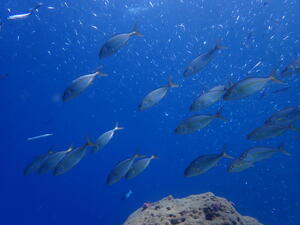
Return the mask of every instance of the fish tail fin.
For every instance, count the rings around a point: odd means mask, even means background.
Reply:
[[[286,84],[286,83],[276,78],[277,74],[277,70],[275,69],[273,69],[270,74],[269,77],[270,80],[274,82],[282,84]]]
[[[159,157],[155,155],[153,155],[152,154],[151,159],[159,159]]]
[[[278,146],[278,151],[286,155],[290,156],[291,154],[284,149],[284,144],[283,143]]]
[[[97,71],[95,73],[96,76],[108,76],[108,74],[101,72],[98,68]]]
[[[114,130],[121,130],[125,128],[123,127],[119,127],[119,126],[118,122],[117,122],[114,128]]]
[[[86,141],[86,145],[91,147],[95,147],[98,145],[94,143],[93,143],[87,135]]]
[[[215,115],[217,119],[218,118],[222,120],[225,120],[226,122],[226,118],[224,118],[222,114],[224,110],[223,111],[224,107],[223,105],[217,112]]]
[[[135,153],[133,157],[136,158],[142,158],[146,156],[139,153]]]
[[[143,37],[144,35],[138,31],[137,23],[136,25],[135,23],[133,30],[133,35],[134,35],[138,36]]]
[[[227,151],[227,144],[224,144],[222,150],[222,154],[221,152],[222,156],[223,157],[231,159],[233,159],[235,158],[226,153]]]
[[[226,49],[229,47],[225,46],[222,45],[220,40],[219,39],[216,43],[215,48],[217,50],[221,50]]]
[[[300,131],[296,126],[295,128],[295,124],[290,124],[290,126],[289,124],[287,128],[294,131],[299,132],[300,132]]]
[[[174,83],[173,84],[172,77],[170,77],[168,81],[168,87],[172,87],[170,88],[175,87],[179,87],[179,85],[178,85]]]

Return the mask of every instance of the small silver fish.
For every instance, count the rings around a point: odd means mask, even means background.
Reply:
[[[48,152],[38,157],[31,162],[24,170],[24,175],[28,175],[38,171],[47,158],[51,156],[51,155],[55,153],[54,152],[50,150]]]
[[[159,158],[156,156],[152,155],[151,157],[142,159],[135,161],[127,173],[126,172],[125,179],[131,179],[137,176],[143,172],[149,165],[152,160]]]
[[[300,106],[296,106],[298,107],[291,107],[285,108],[275,113],[265,121],[265,124],[281,125],[285,126],[293,123],[300,119]]]
[[[7,18],[9,20],[18,20],[25,19],[32,15],[39,7],[43,6],[43,4],[42,3],[38,3],[36,6],[28,10],[28,13],[24,13],[20,14],[12,15]]]
[[[71,151],[60,161],[59,162],[55,168],[54,171],[53,175],[55,176],[60,175],[65,173],[71,169],[76,165],[85,157],[88,147],[92,147],[96,145],[90,141],[88,137],[87,140],[85,144],[77,148],[75,148]]]
[[[40,135],[28,138],[27,137],[27,141],[37,140],[38,139],[48,137],[54,135],[52,134],[47,133],[47,134]]]
[[[191,177],[200,175],[206,172],[217,165],[220,160],[225,157],[226,158],[234,158],[230,156],[223,151],[224,152],[222,152],[218,154],[213,154],[203,155],[197,158],[191,162],[185,170],[184,172],[184,176],[187,177]]]
[[[65,102],[74,98],[78,96],[87,88],[92,84],[96,77],[97,76],[107,76],[107,74],[105,74],[99,71],[98,71],[94,73],[81,76],[71,82],[71,83],[65,90],[62,97],[63,102]]]
[[[214,48],[207,52],[197,57],[188,65],[183,74],[185,78],[186,77],[187,77],[195,74],[201,71],[213,58],[214,54],[218,51],[227,48],[217,43]]]
[[[100,135],[97,139],[95,143],[96,146],[94,148],[94,152],[96,152],[103,149],[104,146],[113,138],[115,131],[124,129],[123,127],[119,127],[117,122],[115,126],[113,129],[112,129]]]
[[[39,169],[38,172],[40,174],[44,174],[50,171],[51,170],[55,169],[55,168],[60,161],[64,158],[67,153],[73,150],[73,148],[71,147],[64,151],[56,152],[55,152],[48,157],[43,163]]]
[[[294,61],[287,65],[281,73],[282,76],[288,76],[300,74],[300,58],[299,58],[295,60]]]
[[[256,141],[259,140],[263,140],[273,138],[281,135],[288,130],[291,130],[299,132],[297,128],[296,128],[292,125],[287,126],[273,125],[266,125],[257,128],[247,135],[247,139]]]
[[[231,87],[227,90],[224,96],[224,100],[238,100],[247,97],[260,91],[264,88],[269,81],[278,82],[276,83],[286,84],[275,77],[276,71],[277,70],[273,70],[270,76],[262,78],[254,77],[249,77],[237,82]]]
[[[130,158],[124,160],[120,162],[112,169],[107,177],[106,183],[109,185],[111,185],[118,182],[120,180],[125,176],[131,167],[135,160],[135,159],[143,157],[144,156],[138,155],[140,154],[136,154]]]
[[[110,56],[114,54],[127,44],[129,40],[132,36],[138,36],[143,37],[143,33],[142,35],[137,29],[137,25],[135,25],[133,31],[129,33],[124,33],[116,35],[109,39],[101,48],[99,54],[99,58],[102,59]]]
[[[224,85],[220,85],[213,88],[212,88],[198,97],[192,104],[190,107],[190,111],[194,112],[195,111],[199,111],[204,109],[207,108],[215,103],[220,100],[225,93],[226,92],[226,88]]]
[[[262,147],[259,146],[257,147],[252,148],[246,151],[239,157],[246,161],[252,162],[253,163],[267,159],[271,158],[274,154],[279,153],[285,154],[286,155],[290,155],[289,153],[285,151],[284,146],[282,143],[281,145],[276,148]]]
[[[165,97],[167,93],[170,88],[178,87],[178,85],[173,83],[170,78],[168,85],[156,89],[147,94],[142,100],[138,107],[139,110],[142,111],[148,109],[157,104]]]
[[[223,110],[223,106],[216,114],[212,115],[204,115],[206,114],[200,115],[196,115],[188,118],[182,121],[177,127],[174,132],[176,133],[174,134],[186,134],[194,132],[203,128],[209,125],[212,121],[216,119],[220,119],[225,120],[225,119],[221,114]]]

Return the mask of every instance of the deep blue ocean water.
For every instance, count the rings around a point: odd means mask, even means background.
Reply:
[[[284,79],[291,87],[285,92],[273,93],[281,85],[269,83],[263,98],[259,93],[239,101],[221,102],[207,109],[203,113],[215,113],[224,103],[224,116],[228,121],[215,120],[209,127],[189,135],[175,135],[173,131],[179,122],[191,114],[188,109],[193,100],[203,91],[203,86],[208,88],[246,77],[249,70],[251,76],[267,76],[273,68],[283,69],[285,65],[298,57],[300,52],[299,0],[260,1],[252,0],[169,0],[153,1],[135,0],[43,1],[44,5],[33,15],[24,20],[6,20],[9,15],[25,12],[37,3],[30,0],[23,1],[11,0],[0,2],[0,14],[3,24],[0,34],[0,74],[9,73],[8,77],[0,80],[1,105],[0,208],[0,225],[71,225],[88,224],[115,225],[122,224],[130,214],[145,202],[158,200],[168,195],[180,197],[209,191],[233,201],[240,214],[252,216],[267,225],[300,225],[300,161],[299,140],[294,132],[290,131],[278,138],[257,142],[249,141],[244,138],[249,132],[263,123],[266,118],[279,109],[299,105],[299,76]],[[23,176],[23,169],[37,156],[52,148],[57,151],[67,149],[71,144],[78,145],[84,144],[87,135],[94,140],[102,133],[113,128],[117,122],[126,129],[117,132],[111,142],[100,153],[88,155],[74,168],[66,174],[54,177],[50,174]],[[258,144],[275,147],[285,142],[286,150],[291,153],[290,157],[279,154],[268,160],[258,163],[254,167],[240,173],[227,173],[226,168],[231,160],[223,159],[219,166],[198,177],[184,178],[183,172],[188,163],[199,155],[220,152],[224,144],[228,144],[228,153],[237,157],[245,150]],[[111,186],[105,184],[107,174],[117,162],[131,156],[137,151],[143,154],[159,156],[142,175],[128,181],[123,180]],[[76,77],[94,72],[99,65],[109,77],[99,77],[83,94],[63,104],[59,99],[66,86]],[[136,22],[143,37],[133,37],[126,46],[113,56],[102,60],[98,58],[99,48],[114,34],[131,31]],[[229,49],[220,51],[203,71],[192,77],[184,78],[182,74],[188,63],[198,55],[214,47],[218,40]],[[169,76],[181,87],[171,90],[163,101],[145,112],[138,112],[137,107],[143,96],[150,91],[167,83]],[[44,133],[54,133],[52,137],[27,142],[27,138]],[[128,190],[134,191],[128,200],[121,199]]]

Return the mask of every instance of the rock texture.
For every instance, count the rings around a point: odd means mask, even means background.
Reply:
[[[205,194],[195,195],[180,199],[174,199],[171,195],[157,202],[151,203],[145,203],[144,206],[139,209],[129,216],[124,225],[263,225],[253,218],[240,215],[228,200],[216,196],[212,193],[203,193]]]

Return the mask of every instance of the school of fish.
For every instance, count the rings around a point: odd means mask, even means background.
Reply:
[[[210,88],[206,91],[195,97],[188,110],[192,113],[197,113],[181,120],[174,130],[174,134],[179,135],[191,134],[206,128],[212,123],[226,122],[229,118],[224,118],[222,114],[226,106],[226,102],[243,99],[261,92],[272,82],[278,85],[285,85],[286,82],[277,78],[277,69],[272,69],[269,75],[258,77],[252,77],[248,76],[233,83],[221,84]],[[115,127],[103,133],[93,142],[88,137],[84,144],[75,147],[71,146],[65,150],[59,151],[50,150],[34,159],[24,170],[24,175],[28,175],[33,173],[44,174],[51,171],[55,176],[64,174],[76,166],[89,153],[96,153],[103,150],[106,145],[112,140],[116,132],[125,129],[116,123]],[[256,163],[270,158],[277,153],[282,153],[286,155],[290,155],[285,149],[283,144],[276,147],[264,146],[256,146],[245,150],[239,157],[234,157],[226,153],[227,146],[224,142],[224,149],[218,153],[203,154],[194,159],[188,164],[183,173],[184,177],[191,177],[198,176],[205,173],[218,165],[219,161],[224,158],[232,159],[227,168],[227,172],[240,172],[250,168],[256,165]],[[245,138],[252,141],[260,141],[278,137],[289,131],[300,132],[294,125],[300,118],[300,106],[290,106],[290,107],[279,110],[265,120],[265,123],[246,134]],[[142,173],[149,166],[153,159],[160,158],[154,155],[147,156],[136,153],[117,163],[111,170],[107,176],[106,183],[110,185],[117,183],[123,178],[126,180],[134,178]],[[90,87],[97,79],[109,76],[98,69],[93,73],[79,76],[71,81],[66,87],[61,96],[61,100],[65,103],[78,97]],[[119,34],[113,36],[104,43],[100,48],[98,58],[101,60],[114,55],[127,45],[128,42],[135,37],[141,38],[144,36],[138,29],[137,25],[134,25],[133,31]],[[214,47],[193,58],[183,71],[182,76],[186,79],[201,73],[219,53],[228,48],[217,42]],[[142,112],[158,105],[163,99],[167,98],[167,93],[173,89],[180,89],[180,85],[175,84],[170,77],[167,83],[146,93],[145,95],[137,105],[137,109]],[[300,74],[300,57],[286,65],[280,74],[282,79]],[[36,12],[38,8],[43,6],[43,4],[38,4],[26,13],[9,16],[7,20],[15,20],[24,19]],[[214,114],[205,114],[199,112],[223,100],[223,106]],[[52,134],[46,134],[27,139],[32,140],[42,137],[50,136]],[[283,87],[278,92],[287,87]]]

